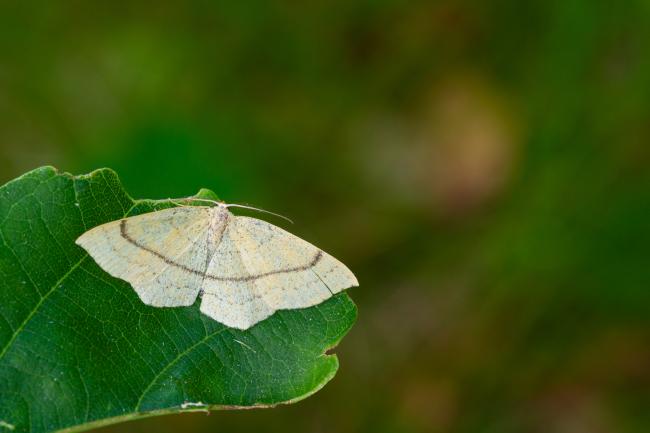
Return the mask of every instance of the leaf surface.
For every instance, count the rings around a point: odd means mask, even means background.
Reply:
[[[356,307],[344,292],[317,306],[300,310],[279,311],[268,319],[245,331],[228,328],[201,314],[198,309],[199,299],[192,307],[156,308],[143,304],[129,284],[106,273],[73,241],[89,228],[114,220],[171,206],[167,201],[133,200],[124,191],[115,173],[108,169],[98,170],[88,175],[74,176],[44,166],[0,187],[0,431],[28,432],[75,431],[140,417],[185,411],[268,406],[300,400],[314,393],[333,377],[338,367],[337,356],[323,354],[346,334],[356,319]],[[200,197],[217,198],[211,191],[201,190]]]

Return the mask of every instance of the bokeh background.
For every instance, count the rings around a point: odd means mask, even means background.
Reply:
[[[0,183],[46,163],[76,174],[107,166],[116,170],[130,194],[138,198],[184,197],[206,186],[228,201],[249,203],[290,216],[297,222],[290,230],[333,253],[354,270],[362,284],[349,292],[359,306],[359,321],[337,349],[342,368],[332,383],[304,402],[272,410],[187,414],[147,419],[105,428],[101,432],[496,432],[650,432],[650,5],[647,1],[603,2],[586,0],[404,1],[399,0],[230,2],[203,1],[77,2],[4,2],[0,8]]]

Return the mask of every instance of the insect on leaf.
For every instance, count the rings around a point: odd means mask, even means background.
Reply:
[[[279,311],[245,331],[228,327],[199,312],[199,301],[185,307],[155,308],[144,304],[129,284],[106,273],[75,241],[83,232],[105,223],[174,206],[168,202],[130,199],[112,170],[104,169],[76,177],[45,166],[28,173],[0,187],[0,432],[45,432],[61,430],[75,431],[151,415],[210,409],[267,406],[296,401],[313,394],[333,377],[339,365],[336,356],[323,354],[346,334],[356,319],[356,308],[346,293],[340,293],[313,307]],[[200,197],[217,199],[212,192],[201,190]]]

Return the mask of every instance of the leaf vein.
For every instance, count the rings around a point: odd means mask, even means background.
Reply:
[[[13,332],[12,336],[0,352],[0,359],[1,361],[16,339],[17,337],[45,301],[61,284],[66,279],[79,267],[88,256],[86,252],[71,268],[68,272],[67,272],[43,295],[39,301],[18,328]],[[5,240],[1,230],[0,231],[3,242],[11,251],[11,249]],[[125,216],[135,207],[135,203],[124,215]],[[38,292],[38,290],[28,274],[26,273],[28,277],[36,289]],[[12,254],[16,254],[12,250]]]
[[[194,344],[178,355],[164,367],[161,370],[152,380],[143,391],[135,406],[134,411],[139,412],[140,407],[145,397],[150,390],[164,373],[185,356],[194,350],[194,349],[208,341],[211,338],[229,329],[225,327],[205,336],[200,340]]]

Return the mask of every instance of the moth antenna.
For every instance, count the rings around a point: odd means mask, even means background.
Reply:
[[[182,199],[188,201],[197,201],[211,203],[220,206],[230,207],[234,207],[246,209],[253,210],[272,215],[286,220],[292,224],[294,224],[294,222],[286,216],[263,209],[241,204],[234,204],[236,203],[229,204],[225,204],[221,202],[215,200],[207,199],[192,197],[187,197]],[[175,204],[179,204],[171,199],[167,199],[171,202]]]
[[[186,197],[181,200],[190,201],[197,201],[211,203],[217,205],[223,204],[222,203],[215,200],[199,198],[195,197]]]
[[[264,213],[270,214],[281,218],[286,220],[292,224],[295,224],[292,220],[285,216],[267,210],[254,207],[246,205],[238,204],[225,204],[226,207],[233,207],[246,209],[258,211]]]

